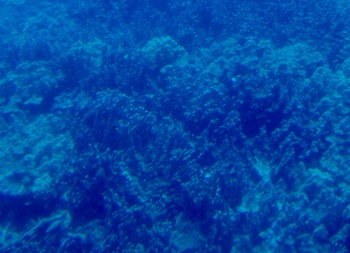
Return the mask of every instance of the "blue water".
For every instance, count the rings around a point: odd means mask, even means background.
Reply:
[[[107,0],[103,1],[13,0],[0,0],[0,253],[83,253],[87,252],[166,253],[306,252],[350,252],[350,3],[345,0],[250,0],[246,1],[230,0]]]

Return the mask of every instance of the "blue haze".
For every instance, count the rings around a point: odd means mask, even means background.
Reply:
[[[108,252],[135,253],[169,253],[304,252],[350,252],[350,2],[343,0],[249,0],[245,1],[231,0],[104,0],[59,1],[55,0],[0,0],[0,232],[0,253],[63,253]]]

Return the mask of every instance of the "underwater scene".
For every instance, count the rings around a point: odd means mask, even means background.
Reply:
[[[78,0],[0,0],[0,253],[265,253],[329,253],[350,253],[350,2],[346,0]]]

